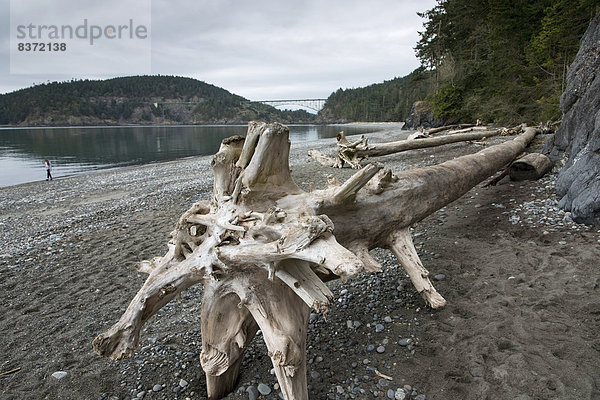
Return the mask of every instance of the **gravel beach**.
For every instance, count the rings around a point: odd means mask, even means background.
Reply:
[[[479,186],[414,227],[415,245],[438,290],[449,302],[441,311],[428,309],[392,255],[380,249],[372,253],[386,268],[382,273],[356,276],[347,283],[329,283],[337,301],[326,316],[311,313],[308,332],[308,378],[310,399],[541,399],[600,399],[600,229],[574,223],[569,214],[557,209],[553,174],[534,182],[512,182],[506,179],[489,189]],[[164,308],[145,325],[137,353],[129,359],[114,362],[92,353],[91,340],[116,322],[146,277],[134,269],[135,262],[165,254],[169,234],[179,216],[195,201],[208,198],[212,190],[211,157],[198,157],[171,162],[115,169],[89,174],[0,188],[0,294],[0,375],[0,399],[206,399],[205,379],[199,363],[201,285],[191,288]],[[262,337],[257,336],[244,358],[239,385],[229,399],[279,399],[280,393]],[[323,168],[306,155],[311,147],[334,154],[335,139],[293,144],[290,163],[294,180],[307,191],[311,183],[322,188],[331,173],[343,181],[356,171]],[[394,171],[435,164],[511,138],[497,137],[482,143],[458,143],[430,149],[415,150],[376,159]],[[409,135],[399,125],[372,125],[381,131],[369,135],[371,142],[396,140]],[[544,136],[537,138],[531,149],[540,150]]]

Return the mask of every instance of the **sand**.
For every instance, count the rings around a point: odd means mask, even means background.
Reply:
[[[600,230],[578,225],[554,207],[553,176],[535,182],[502,182],[493,188],[476,187],[465,196],[426,219],[414,228],[415,241],[425,266],[437,277],[435,285],[449,302],[443,310],[428,310],[396,262],[383,250],[374,253],[387,269],[380,274],[359,276],[347,283],[330,283],[338,300],[326,318],[313,314],[308,334],[310,399],[386,397],[390,390],[438,399],[600,399]],[[132,267],[137,261],[165,253],[168,235],[178,216],[197,200],[207,198],[211,190],[210,156],[120,169],[0,189],[0,232],[3,244],[0,254],[0,373],[19,370],[0,377],[0,399],[129,399],[143,396],[147,399],[204,399],[205,383],[198,359],[200,338],[199,305],[202,287],[194,287],[161,310],[145,327],[138,353],[130,359],[115,362],[95,355],[90,345],[93,338],[116,322],[145,278]],[[263,341],[258,336],[245,357],[238,390],[228,398],[247,399],[246,388],[264,383],[274,390],[262,399],[276,399],[279,395]],[[333,151],[332,139],[293,145],[291,164],[294,179],[305,189],[312,182],[322,186],[331,172],[344,180],[353,170],[329,170],[306,157],[307,148]],[[416,150],[377,159],[396,170],[432,164],[481,149],[483,145],[460,143],[433,149]],[[373,141],[400,138],[407,133],[396,130],[371,135]],[[374,374],[375,369],[392,378],[390,382]],[[369,345],[385,348],[383,352],[370,351]]]

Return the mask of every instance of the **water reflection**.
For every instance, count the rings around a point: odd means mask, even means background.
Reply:
[[[55,177],[81,173],[96,169],[172,160],[191,156],[215,154],[223,138],[234,135],[246,135],[247,125],[238,126],[190,126],[102,127],[36,128],[12,128],[0,129],[0,187],[45,179],[44,158],[52,160]],[[340,131],[340,126],[290,125],[290,141],[297,142],[333,137]],[[343,127],[347,134],[365,133],[371,129],[355,127]]]

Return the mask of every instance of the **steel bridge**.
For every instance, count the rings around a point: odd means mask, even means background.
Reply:
[[[310,109],[316,112],[320,111],[324,106],[327,99],[283,99],[279,100],[260,100],[256,102],[268,105],[275,107],[289,105],[293,105]],[[160,105],[171,105],[180,104],[195,105],[201,102],[181,101],[163,101],[152,103],[156,109]]]
[[[324,106],[326,99],[283,99],[281,100],[261,100],[257,101],[257,102],[275,107],[287,105],[294,105],[306,108],[313,110],[317,112],[321,110]]]

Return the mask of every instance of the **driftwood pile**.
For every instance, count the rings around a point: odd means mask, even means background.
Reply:
[[[208,396],[212,399],[220,399],[235,388],[244,351],[258,330],[262,331],[282,391],[286,399],[308,399],[306,375],[306,330],[310,308],[324,313],[333,300],[332,293],[324,282],[338,278],[345,280],[358,273],[380,271],[383,267],[369,255],[369,250],[378,247],[392,250],[429,306],[434,308],[444,306],[445,300],[432,285],[414,247],[409,227],[462,195],[522,153],[536,134],[536,128],[528,128],[514,139],[435,166],[393,173],[378,164],[368,164],[343,184],[332,181],[326,189],[305,192],[294,183],[290,175],[288,128],[282,125],[253,122],[249,126],[246,138],[237,136],[225,139],[212,161],[214,173],[214,190],[210,200],[198,202],[182,215],[171,234],[168,251],[164,256],[141,262],[137,268],[150,275],[115,326],[92,341],[96,352],[114,359],[130,356],[138,344],[141,327],[150,317],[182,291],[198,283],[204,284],[201,319],[202,339],[201,363],[206,375]]]

